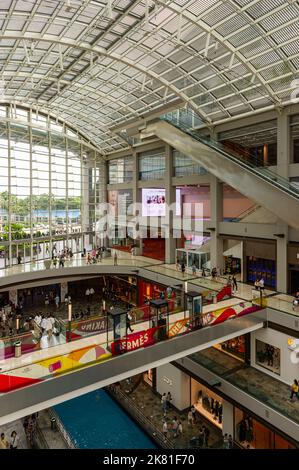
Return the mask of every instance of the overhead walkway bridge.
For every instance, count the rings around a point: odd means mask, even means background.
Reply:
[[[200,164],[212,174],[258,204],[260,204],[296,230],[299,230],[299,220],[297,216],[299,209],[299,188],[284,178],[278,175],[268,166],[263,165],[263,162],[247,152],[241,153],[228,149],[218,141],[206,138],[190,128],[190,122],[195,116],[189,117],[185,115],[179,118],[168,115],[161,120],[147,126],[141,133],[142,140],[154,135]]]
[[[51,348],[1,362],[0,381],[0,425],[22,417],[29,414],[127,378],[147,370],[182,358],[218,343],[263,328],[266,320],[266,310],[241,303],[233,308],[222,308],[218,315],[204,314],[202,325],[192,325],[189,318],[184,318],[187,312],[180,312],[169,316],[166,335],[164,326],[163,337],[159,336],[159,326],[153,328],[149,319],[134,325],[134,333],[115,341],[109,332],[70,342]]]

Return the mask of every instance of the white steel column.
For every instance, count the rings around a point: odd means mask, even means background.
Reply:
[[[172,185],[173,165],[173,153],[172,149],[169,145],[165,145],[165,195],[166,203],[168,207],[176,203],[176,188]],[[165,234],[165,263],[175,263],[175,257],[176,241],[173,237],[173,217],[176,214],[170,213],[168,219],[166,223],[169,224],[168,229]],[[167,216],[167,209],[166,214]]]
[[[291,149],[290,140],[289,116],[288,116],[283,109],[278,115],[277,122],[277,173],[284,178],[289,178],[289,169]],[[277,253],[276,266],[277,273],[276,275],[277,283],[276,288],[278,291],[286,293],[288,284],[288,231],[289,233],[288,225],[281,221],[280,220],[281,226],[278,230],[279,234],[283,234],[284,238],[277,238],[276,255]]]
[[[277,121],[277,173],[284,178],[288,178],[289,174],[290,152],[291,154],[290,141],[290,136],[289,117],[284,111],[280,111],[282,112],[278,114]]]
[[[288,227],[285,223],[277,227],[277,233],[282,237],[277,237],[276,252],[276,287],[277,291],[285,293],[287,292],[288,282],[288,231],[289,233]]]
[[[223,192],[222,183],[214,176],[210,174],[210,190],[211,224],[211,239],[210,243],[211,261],[211,268],[218,267],[223,270],[224,261],[223,252],[223,240],[219,238],[219,222],[221,222],[223,217]]]
[[[133,149],[132,156],[133,163],[132,164],[132,171],[133,175],[132,182],[132,192],[133,204],[141,204],[140,197],[140,191],[138,187],[139,175],[138,154],[136,150],[137,149]],[[137,238],[135,242],[139,241],[139,245],[135,254],[142,255],[143,249],[143,243],[141,235],[141,231],[139,228],[138,234],[137,236],[137,229],[136,231]],[[140,217],[142,216],[141,210],[135,208],[135,211],[133,212],[133,216],[136,220],[136,225],[139,224]]]

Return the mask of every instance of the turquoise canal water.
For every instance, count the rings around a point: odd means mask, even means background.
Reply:
[[[104,390],[98,390],[55,406],[54,408],[74,442],[77,448],[86,449],[153,449],[157,448],[153,442],[129,416],[124,411]]]

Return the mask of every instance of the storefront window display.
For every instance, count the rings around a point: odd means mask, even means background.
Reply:
[[[171,312],[177,309],[181,308],[181,296],[179,291],[171,287],[149,282],[145,280],[138,280],[138,300],[139,306],[147,305],[150,300],[157,299],[167,299],[169,302],[169,311]]]
[[[268,287],[276,288],[276,262],[273,260],[264,259],[260,258],[250,257],[247,256],[247,281],[254,282],[262,278],[264,279],[264,285]]]
[[[146,383],[152,387],[154,387],[155,377],[156,369],[150,369],[143,374],[143,379]]]
[[[294,445],[272,430],[268,428],[258,421],[248,415],[243,411],[236,407],[234,408],[235,428],[235,441],[245,448],[258,449],[289,449],[294,448]]]
[[[268,344],[256,339],[256,364],[261,366],[265,368],[278,375],[280,375],[280,369],[281,353],[280,349],[272,345]]]
[[[234,274],[241,273],[241,260],[240,258],[236,258],[231,256],[227,256],[226,258],[225,256],[225,274]]]
[[[245,336],[243,335],[238,337],[237,337],[216,345],[214,347],[237,358],[243,361],[245,360]]]
[[[222,430],[223,409],[223,405],[222,398],[202,384],[191,378],[191,402],[199,413],[210,421],[216,426]]]
[[[116,276],[108,276],[106,279],[107,288],[110,293],[113,293],[116,298],[120,300],[133,306],[137,306],[137,281],[136,277],[132,276],[122,276],[124,277]]]

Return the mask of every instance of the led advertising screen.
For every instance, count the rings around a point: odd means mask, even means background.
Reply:
[[[165,189],[161,188],[142,188],[142,216],[146,217],[147,216],[154,216],[152,217],[161,216],[165,216],[165,205],[166,201],[165,194]],[[176,189],[176,215],[181,215],[180,193],[180,189]]]

